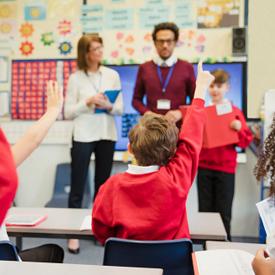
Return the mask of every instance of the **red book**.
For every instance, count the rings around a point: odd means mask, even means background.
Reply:
[[[223,104],[213,105],[205,108],[206,120],[204,130],[203,144],[203,148],[208,148],[208,149],[227,145],[231,144],[235,144],[239,142],[238,132],[234,130],[230,127],[231,122],[237,118],[234,112],[230,103]]]
[[[205,107],[206,120],[205,123],[203,138],[203,143],[202,147],[208,149],[226,145],[238,143],[239,139],[237,131],[230,128],[231,122],[237,118],[233,110],[231,103],[224,103],[226,104],[221,104]],[[189,106],[180,106],[183,113],[183,121],[186,112]]]

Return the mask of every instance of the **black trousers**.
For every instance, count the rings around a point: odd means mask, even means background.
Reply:
[[[100,186],[108,179],[111,173],[114,151],[115,142],[107,140],[99,140],[101,141],[89,142],[79,142],[73,141],[73,145],[71,151],[71,188],[69,196],[69,200],[68,204],[69,208],[81,208],[85,186],[87,176],[90,162],[91,154],[94,153],[95,155],[95,173],[94,182],[95,186],[94,199]]]
[[[227,173],[225,172],[199,168],[198,173],[197,180],[198,184],[199,212],[219,212],[225,227],[229,240],[231,240],[230,225],[232,213],[232,206],[234,194],[235,178],[235,174]]]
[[[48,244],[33,248],[32,248],[19,252],[19,255],[22,260],[22,261],[41,262],[63,263],[64,255],[64,250],[60,246],[53,244]]]

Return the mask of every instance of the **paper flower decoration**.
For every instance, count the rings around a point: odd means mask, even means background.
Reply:
[[[54,43],[53,33],[51,32],[47,32],[49,33],[43,33],[41,36],[41,41],[45,46],[49,46],[53,43]]]
[[[63,35],[64,36],[70,33],[71,33],[72,27],[71,21],[63,20],[64,21],[60,21],[58,25],[59,34]]]
[[[33,44],[31,42],[25,41],[26,42],[22,42],[20,46],[20,50],[22,54],[23,55],[29,56],[28,55],[32,54],[32,53],[34,49]]]
[[[29,37],[33,34],[34,30],[33,25],[29,23],[25,23],[23,24],[22,24],[19,31],[20,31],[22,37],[28,38]]]
[[[7,22],[4,22],[0,24],[0,33],[6,34],[11,33],[12,29],[12,25],[11,24]]]
[[[66,42],[62,42],[59,46],[60,54],[65,55],[69,54],[69,52],[70,54],[72,50],[72,46],[70,42],[64,41]]]

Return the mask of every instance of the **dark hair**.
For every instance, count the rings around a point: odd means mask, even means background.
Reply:
[[[228,83],[230,79],[230,75],[225,70],[221,69],[216,69],[212,71],[211,72],[211,73],[215,78],[213,82],[219,84],[221,84]]]
[[[256,165],[254,169],[254,173],[256,177],[257,180],[261,180],[262,178],[269,179],[270,181],[271,186],[270,191],[271,194],[275,194],[275,112],[273,115],[273,120],[270,129],[270,131],[266,139],[265,138],[263,149],[259,157]]]
[[[91,42],[98,42],[103,45],[103,41],[101,37],[97,35],[87,34],[85,34],[79,39],[77,47],[77,65],[79,70],[83,70],[86,74],[88,69],[87,54],[89,52],[90,48]]]
[[[173,32],[175,37],[175,41],[178,41],[179,35],[179,29],[175,23],[171,22],[162,22],[164,23],[160,23],[154,26],[154,29],[152,33],[153,41],[156,41],[156,35],[158,31],[165,30],[169,30]]]
[[[166,165],[171,158],[174,154],[176,150],[178,138],[178,129],[175,124],[168,121],[164,116],[152,113],[147,113],[140,119],[139,123],[132,128],[129,133],[129,140],[131,147],[133,153],[137,161],[138,165],[144,166],[155,165]]]

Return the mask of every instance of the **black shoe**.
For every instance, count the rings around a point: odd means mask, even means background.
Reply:
[[[68,248],[69,253],[74,254],[79,254],[80,250],[80,248],[74,249]]]

